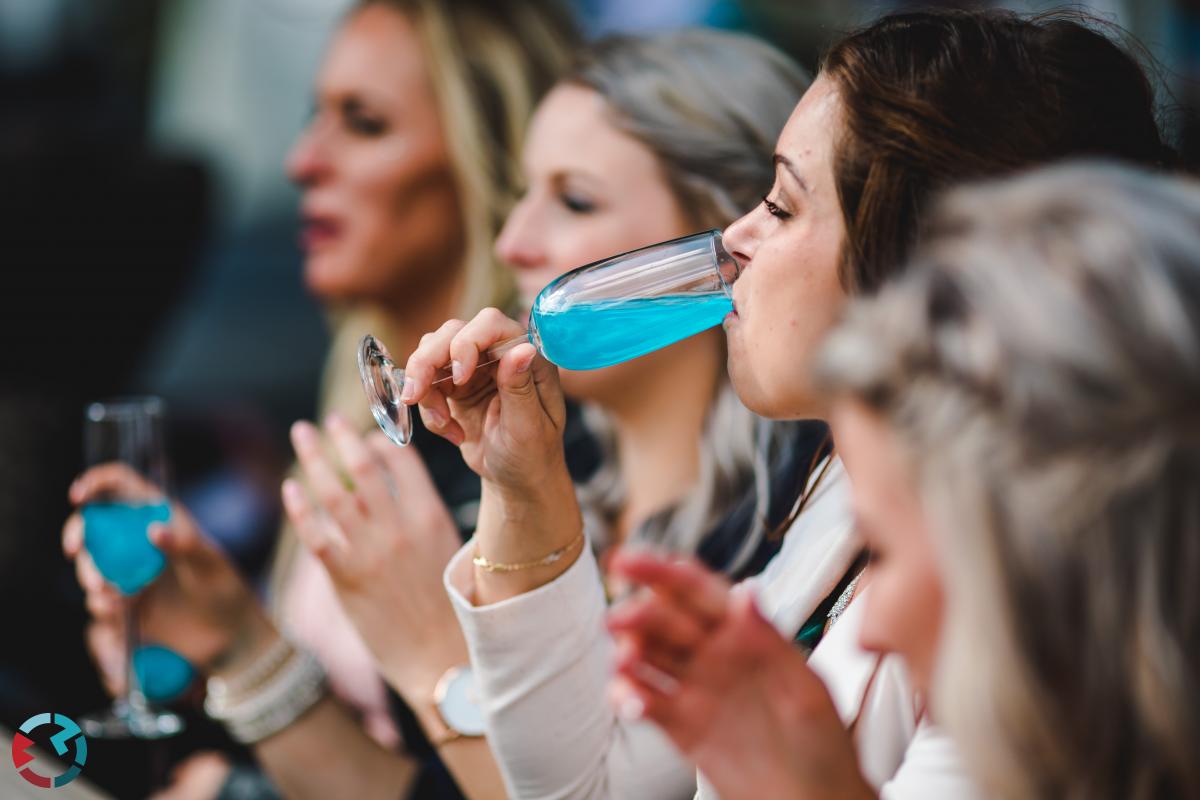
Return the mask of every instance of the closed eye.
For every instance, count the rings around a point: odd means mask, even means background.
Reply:
[[[779,219],[784,220],[791,218],[793,214],[783,209],[777,204],[764,195],[762,199],[762,202],[767,211],[773,216]]]

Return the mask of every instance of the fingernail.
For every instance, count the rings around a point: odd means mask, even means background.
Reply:
[[[463,374],[463,368],[461,362],[454,360],[451,363],[452,382],[457,385],[462,382]]]
[[[522,363],[517,367],[517,373],[522,374],[527,373],[530,369],[535,356],[529,358]]]
[[[299,487],[295,481],[289,478],[284,481],[282,485],[282,493],[286,505],[295,506],[299,499]]]
[[[440,409],[432,408],[427,408],[425,411],[425,415],[430,426],[440,428],[446,424],[446,420],[445,416]]]
[[[161,523],[152,523],[148,528],[147,535],[151,542],[157,545],[162,545],[169,536],[169,528]]]
[[[640,720],[644,716],[645,710],[645,705],[642,699],[636,695],[632,694],[626,694],[620,701],[618,705],[618,714],[623,718],[630,721]]]
[[[406,381],[403,386],[400,398],[401,402],[410,403],[415,395],[415,386],[411,382]]]

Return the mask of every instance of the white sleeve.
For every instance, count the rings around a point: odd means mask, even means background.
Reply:
[[[445,583],[467,642],[487,725],[489,742],[501,768],[509,795],[515,798],[691,798],[695,788],[695,772],[663,734],[648,722],[629,723],[615,716],[608,699],[613,643],[604,626],[606,604],[596,561],[589,547],[563,575],[536,590],[487,606],[474,606],[474,572],[471,563],[472,543],[468,542],[445,569]]]
[[[944,731],[926,720],[919,724],[904,754],[903,760],[894,775],[880,787],[880,800],[974,800],[982,796],[967,774],[955,744]]]

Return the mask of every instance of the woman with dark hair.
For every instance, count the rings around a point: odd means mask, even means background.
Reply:
[[[937,205],[907,275],[855,305],[823,345],[815,376],[830,398],[834,431],[854,482],[855,515],[873,559],[859,642],[868,650],[900,654],[930,713],[946,726],[986,796],[1011,800],[1075,798],[1179,798],[1200,796],[1200,673],[1195,669],[1200,598],[1193,587],[1200,564],[1200,432],[1200,185],[1130,169],[1085,162],[955,190]],[[648,704],[648,712],[720,782],[721,797],[805,796],[805,771],[837,767],[822,739],[849,750],[833,714],[812,713],[824,691],[797,653],[743,597],[711,616],[675,696]],[[657,585],[690,586],[692,596],[725,604],[722,582],[689,566],[638,559],[621,566]],[[655,650],[640,624],[628,634]]]
[[[871,292],[901,268],[935,190],[966,179],[999,175],[1072,155],[1097,154],[1158,165],[1170,156],[1157,130],[1152,88],[1137,61],[1079,16],[1020,17],[1003,11],[906,14],[888,17],[834,44],[818,77],[793,113],[775,148],[775,184],[761,205],[726,230],[726,244],[743,267],[725,323],[732,383],[747,407],[773,419],[823,418],[828,411],[807,377],[813,354],[851,296]],[[616,651],[624,679],[617,689],[621,718],[606,707],[604,697],[614,645],[606,630],[594,559],[577,544],[582,528],[561,455],[563,407],[555,369],[524,344],[506,354],[495,371],[475,371],[480,352],[524,329],[491,309],[468,323],[453,321],[427,337],[407,365],[406,397],[439,432],[456,442],[483,482],[480,522],[474,540],[452,560],[445,577],[473,654],[491,737],[511,787],[520,796],[613,796],[636,795],[636,778],[663,757],[650,747],[629,748],[631,726],[676,690],[690,642],[704,632],[690,619],[663,615],[651,595],[630,601],[611,621],[617,629],[647,622],[666,643],[667,657],[647,666],[635,641]],[[812,667],[830,686],[814,705],[839,733],[807,742],[847,769],[814,770],[805,776],[814,797],[964,797],[971,793],[950,742],[930,724],[899,660],[878,657],[858,647],[866,552],[851,522],[845,472],[835,451],[813,476],[779,554],[746,590],[756,592],[764,614],[781,633],[813,651]],[[431,385],[436,371],[453,360],[461,365],[458,383]],[[712,595],[683,592],[684,603],[705,603]],[[536,636],[518,620],[537,618]]]

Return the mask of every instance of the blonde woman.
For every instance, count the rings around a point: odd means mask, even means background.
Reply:
[[[565,66],[574,37],[569,19],[552,2],[443,2],[439,0],[366,0],[353,7],[333,39],[314,89],[314,116],[288,158],[288,173],[301,186],[305,284],[332,309],[336,331],[319,403],[324,411],[341,413],[359,431],[370,425],[353,365],[353,343],[369,327],[402,353],[414,347],[422,330],[447,315],[509,300],[512,285],[491,254],[492,242],[516,195],[516,157],[532,107]],[[346,620],[322,569],[296,546],[293,532],[284,530],[276,561],[271,613],[264,610],[234,570],[178,508],[172,529],[155,534],[172,561],[166,575],[143,596],[146,635],[171,646],[231,690],[228,703],[209,706],[247,744],[286,797],[397,796],[411,790],[440,797],[456,795],[412,723],[403,731],[411,758],[396,753],[400,737],[372,657]],[[416,445],[443,493],[466,526],[478,486],[453,449],[421,431]],[[113,598],[83,553],[77,561],[93,614],[110,629],[95,631],[93,642],[112,641]],[[71,498],[79,504],[123,477],[99,470],[81,476]],[[465,790],[480,780],[484,797],[497,783],[472,764],[460,774]],[[68,554],[79,554],[81,527],[74,516],[64,531]],[[317,658],[312,662],[280,636],[280,630]],[[321,671],[328,672],[334,695],[319,692]],[[299,682],[286,694],[278,682],[289,676]],[[337,757],[314,756],[333,747]]]
[[[538,105],[521,158],[525,192],[505,224],[495,249],[513,268],[526,307],[544,284],[573,267],[600,258],[612,247],[629,249],[728,222],[738,210],[753,205],[770,172],[769,151],[789,107],[807,86],[807,78],[793,62],[760,40],[727,32],[692,30],[651,37],[620,37],[599,42],[582,53],[576,67]],[[631,542],[696,554],[713,567],[733,575],[758,567],[778,544],[767,537],[763,518],[789,508],[824,427],[782,424],[763,426],[737,399],[724,371],[724,338],[715,329],[625,365],[564,375],[567,393],[596,417],[607,444],[601,472],[579,489],[593,548],[602,563]],[[445,753],[485,750],[478,739],[452,737],[433,709],[432,685],[445,675],[457,676],[466,659],[454,613],[441,585],[441,573],[456,548],[442,503],[410,453],[373,437],[364,442],[340,419],[330,424],[338,459],[323,456],[313,426],[298,423],[292,435],[317,510],[300,484],[289,481],[283,488],[285,504],[301,536],[326,565],[342,602],[395,686],[425,684],[427,702],[413,707],[426,715]],[[658,757],[642,778],[644,791],[664,797],[690,791],[691,772],[648,725],[641,733]],[[562,659],[571,645],[563,640],[547,651],[534,646],[517,670],[537,672],[537,661]],[[394,616],[426,619],[426,625],[398,630]],[[534,641],[540,622],[530,617],[522,623]],[[767,485],[767,463],[780,471],[775,486]],[[354,479],[351,489],[338,477],[341,466]]]
[[[832,393],[835,435],[853,481],[856,518],[874,558],[859,638],[865,648],[901,655],[933,716],[949,728],[988,797],[1011,799],[1200,797],[1200,643],[1200,598],[1194,588],[1200,560],[1200,185],[1113,165],[1077,164],[956,191],[939,204],[909,275],[875,299],[858,304],[826,343],[817,366],[819,382]],[[778,638],[747,596],[708,632],[701,665],[682,682],[677,694],[734,726],[711,725],[673,699],[654,710],[655,717],[704,755],[700,767],[743,789],[730,797],[793,796],[805,773],[834,774],[839,755],[819,720],[821,689],[796,653]],[[722,599],[706,576],[667,565],[630,564],[636,571],[665,570],[694,587],[693,598]],[[738,759],[734,737],[749,730],[755,743],[771,741],[754,763]]]
[[[827,345],[823,377],[839,395],[839,441],[851,470],[886,450],[893,468],[854,491],[870,547],[880,555],[861,639],[868,648],[900,652],[930,694],[930,711],[950,729],[988,795],[999,799],[1200,797],[1200,601],[1195,582],[1200,570],[1200,185],[1114,165],[1072,165],[954,193],[941,204],[911,279],[856,311]],[[917,517],[889,518],[880,490],[909,498]],[[905,637],[904,615],[936,635]],[[925,596],[941,601],[919,609],[901,599]]]

